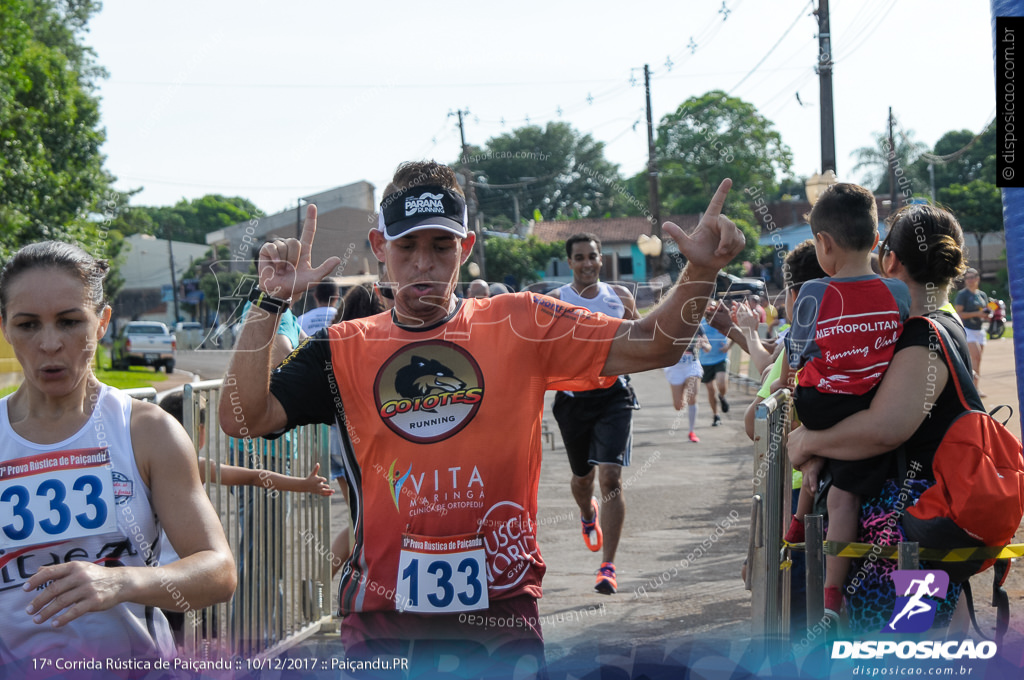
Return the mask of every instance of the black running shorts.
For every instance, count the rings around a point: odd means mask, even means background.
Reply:
[[[617,382],[614,386],[605,390],[577,392],[570,396],[560,392],[556,395],[552,411],[560,430],[573,474],[578,477],[587,476],[595,464],[612,464],[626,467],[630,463],[632,439],[632,411],[637,408],[632,388]]]

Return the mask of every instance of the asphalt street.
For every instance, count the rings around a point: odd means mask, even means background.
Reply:
[[[544,419],[554,436],[545,443],[539,492],[538,543],[548,567],[540,607],[549,661],[626,655],[638,649],[668,650],[702,641],[742,641],[749,637],[751,606],[739,574],[746,553],[753,472],[753,446],[742,430],[743,410],[754,396],[732,382],[729,397],[732,407],[720,427],[711,427],[711,411],[701,385],[697,431],[700,443],[688,442],[686,414],[672,409],[670,391],[661,370],[631,376],[642,408],[635,413],[633,460],[623,473],[627,518],[616,562],[620,592],[609,597],[595,593],[592,587],[601,556],[588,550],[581,539],[578,512],[569,490],[570,471],[548,401]],[[1005,339],[988,344],[982,370],[988,405],[1017,403],[1012,340]],[[207,379],[222,376],[229,355],[220,351],[179,352],[178,365]],[[1006,583],[1011,599],[1011,637],[1018,636],[1024,603],[1024,576],[1016,569]],[[995,614],[984,595],[992,583],[988,574],[974,577],[980,624],[991,631]],[[347,524],[343,500],[336,494],[332,499],[332,531],[338,531]],[[191,377],[176,373],[158,390]],[[332,647],[332,636],[321,636],[320,644]],[[1009,426],[1019,433],[1019,417],[1015,415]]]

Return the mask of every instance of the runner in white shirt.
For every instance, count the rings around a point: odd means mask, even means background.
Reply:
[[[313,290],[313,297],[317,306],[296,318],[302,330],[306,335],[311,336],[321,329],[332,325],[337,311],[336,305],[339,298],[339,285],[333,280],[329,278],[318,283]]]
[[[595,590],[603,594],[613,594],[618,590],[614,561],[625,517],[625,504],[621,482],[622,468],[629,465],[632,445],[632,412],[639,407],[627,376],[608,377],[600,389],[572,392],[564,391],[557,394],[552,409],[560,430],[572,470],[571,488],[573,496],[581,511],[581,528],[584,542],[592,552],[602,551],[602,562],[597,572]],[[639,318],[633,296],[625,287],[598,280],[603,262],[599,237],[589,233],[576,233],[565,242],[568,259],[574,281],[553,291],[549,295],[565,302],[613,317],[631,320]],[[601,504],[594,495],[595,486],[600,486]]]
[[[54,657],[116,659],[124,662],[172,654],[167,623],[157,607],[182,611],[195,610],[229,598],[235,587],[235,568],[220,523],[200,483],[192,445],[182,427],[155,405],[136,401],[98,381],[90,370],[95,350],[109,323],[111,309],[104,303],[102,284],[108,266],[73,245],[51,241],[25,246],[8,261],[0,275],[0,310],[3,332],[24,371],[25,380],[15,393],[0,401],[0,587],[0,677],[19,677],[35,659]],[[162,527],[183,559],[161,567],[157,540]]]

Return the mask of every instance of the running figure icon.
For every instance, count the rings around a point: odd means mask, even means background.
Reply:
[[[927,571],[925,578],[911,580],[903,595],[908,596],[917,583],[917,590],[906,603],[902,611],[889,622],[888,627],[895,632],[895,624],[905,615],[908,620],[915,615],[933,610],[934,605],[922,601],[925,596],[934,597],[940,592],[941,588],[937,586],[933,591],[928,587],[935,582],[935,574]]]

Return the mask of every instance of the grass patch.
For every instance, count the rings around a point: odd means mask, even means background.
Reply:
[[[109,351],[103,347],[97,349],[94,373],[99,381],[112,387],[120,389],[133,389],[153,386],[157,382],[162,382],[167,376],[158,372],[154,372],[152,368],[140,366],[134,366],[126,370],[113,370],[110,366]],[[17,385],[0,389],[0,397],[4,397],[16,391]]]
[[[132,389],[142,387],[150,387],[156,382],[164,381],[165,377],[146,367],[132,367],[126,371],[106,369],[98,369],[94,371],[97,378],[100,382],[119,389]]]
[[[99,381],[112,387],[120,389],[130,389],[153,386],[154,382],[159,382],[165,379],[163,375],[157,374],[144,367],[134,367],[127,371],[117,371],[106,369],[98,369],[93,372]],[[7,396],[16,390],[18,386],[11,386],[0,390],[0,397]]]
[[[132,366],[125,370],[113,370],[110,355],[110,349],[100,345],[96,351],[94,372],[99,381],[117,389],[131,389],[151,386],[156,382],[166,379],[164,375],[154,372],[152,368],[143,366]]]

